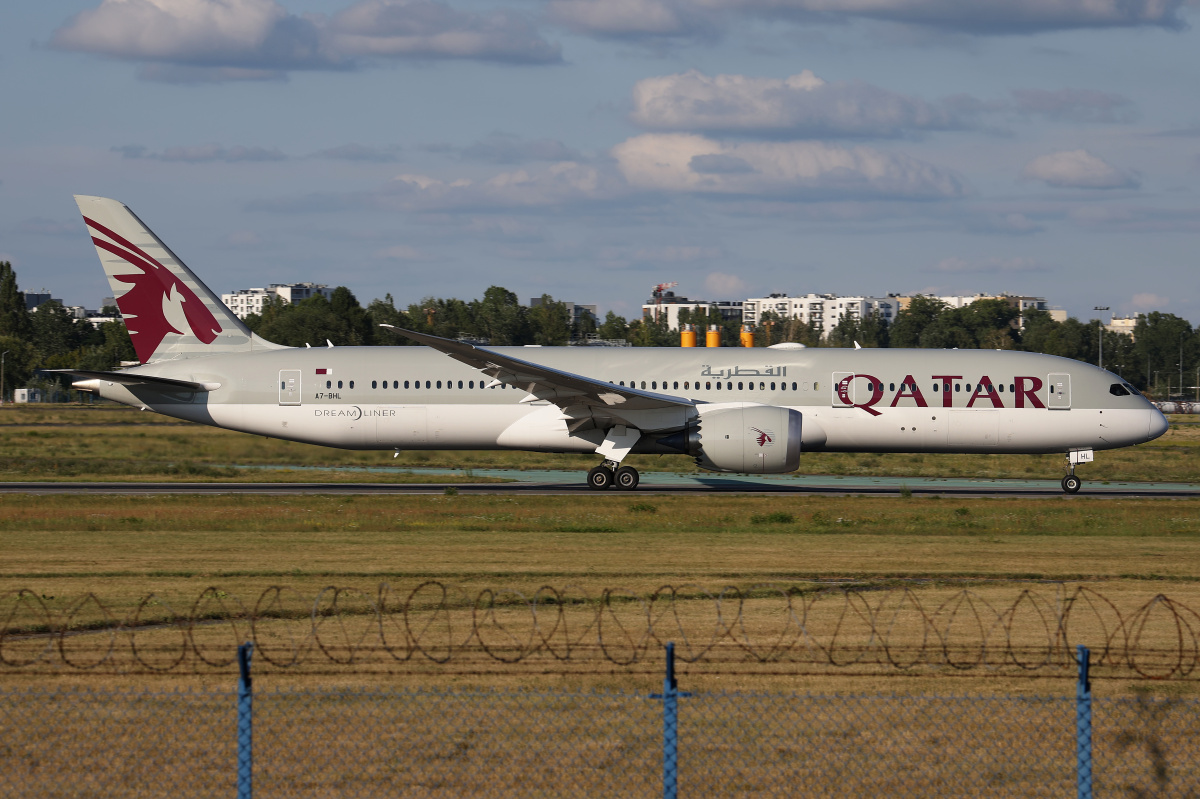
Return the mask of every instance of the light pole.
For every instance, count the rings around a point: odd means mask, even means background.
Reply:
[[[1098,320],[1098,330],[1099,352],[1098,364],[1099,368],[1103,369],[1103,339],[1104,325],[1103,320]],[[1110,306],[1095,306],[1092,310],[1099,311],[1110,311]]]
[[[4,351],[0,356],[0,405],[2,405],[4,401],[4,364],[6,356],[12,351]]]

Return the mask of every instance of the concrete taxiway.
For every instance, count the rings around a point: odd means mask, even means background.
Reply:
[[[78,494],[423,494],[442,493],[451,486],[462,494],[553,495],[595,495],[585,484],[582,474],[574,471],[473,469],[468,472],[442,469],[338,469],[342,472],[404,473],[408,476],[425,476],[429,480],[416,483],[288,482],[24,482],[0,483],[0,493]],[[898,496],[910,492],[914,495],[1037,497],[1064,496],[1057,481],[950,478],[855,477],[820,475],[771,475],[763,476],[652,472],[643,472],[637,493],[697,494],[708,493],[856,495]],[[1129,497],[1200,498],[1200,483],[1142,483],[1087,480],[1076,497]],[[507,482],[469,483],[447,482],[439,478],[469,476],[499,479]]]

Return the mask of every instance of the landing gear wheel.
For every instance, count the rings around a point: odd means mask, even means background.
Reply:
[[[623,490],[634,490],[638,485],[641,477],[635,468],[628,466],[622,466],[615,472],[615,479],[616,487]]]
[[[612,470],[604,466],[597,466],[590,470],[587,477],[588,484],[591,489],[602,490],[610,488],[613,484],[614,480],[614,475]]]
[[[1081,479],[1072,474],[1064,477],[1061,484],[1064,492],[1071,494],[1075,494],[1080,490],[1081,484]]]

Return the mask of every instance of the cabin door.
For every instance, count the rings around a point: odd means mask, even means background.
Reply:
[[[279,370],[279,405],[301,405],[301,370]]]
[[[1071,383],[1069,374],[1048,374],[1048,396],[1047,409],[1071,409]]]

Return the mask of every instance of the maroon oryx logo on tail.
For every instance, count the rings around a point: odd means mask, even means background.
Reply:
[[[205,344],[211,343],[222,329],[216,318],[195,293],[166,267],[128,240],[91,219],[84,216],[86,224],[96,232],[107,238],[91,237],[96,246],[119,257],[137,269],[137,273],[113,276],[115,280],[133,286],[116,300],[140,361],[147,362],[168,333],[186,334],[177,327],[180,310],[193,335]]]
[[[755,427],[750,427],[750,430],[757,434],[756,441],[760,448],[772,444],[774,440],[774,433],[771,431],[765,431]]]

